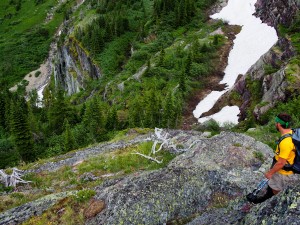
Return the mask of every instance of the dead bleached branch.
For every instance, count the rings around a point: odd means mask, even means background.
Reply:
[[[148,159],[155,162],[160,164],[161,163],[164,161],[160,161],[155,158],[154,158],[150,156],[148,156],[138,152],[134,152],[130,154],[136,154]]]
[[[163,148],[164,147],[171,149],[176,153],[180,153],[185,152],[192,148],[196,143],[200,141],[201,140],[195,140],[190,146],[186,148],[182,148],[178,149],[176,145],[169,136],[169,133],[165,132],[164,131],[163,129],[159,128],[155,128],[155,135],[150,139],[154,141],[150,153],[147,155],[137,152],[132,153],[132,154],[136,154],[141,156],[158,163],[162,163],[162,159],[160,162],[159,160],[155,158],[156,153],[160,152]],[[159,145],[158,149],[157,150],[157,145]]]
[[[25,184],[30,183],[30,181],[26,181],[21,178],[24,175],[22,170],[16,169],[18,168],[13,168],[13,171],[11,175],[6,174],[3,170],[0,170],[0,177],[2,182],[4,183],[5,187],[17,187],[15,186],[19,183],[21,183]]]

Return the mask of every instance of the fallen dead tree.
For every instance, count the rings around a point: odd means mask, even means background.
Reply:
[[[169,137],[169,133],[165,132],[164,131],[163,129],[159,128],[155,128],[155,135],[152,139],[154,142],[151,149],[150,153],[147,155],[143,154],[139,152],[134,152],[131,154],[136,154],[155,162],[159,163],[159,164],[163,162],[161,159],[161,161],[156,158],[155,157],[156,153],[160,152],[163,148],[164,147],[171,149],[175,152],[178,153],[186,152],[188,150],[195,144],[201,140],[197,140],[192,143],[188,148],[178,149],[177,147]],[[157,146],[159,143],[160,145],[157,150]]]
[[[17,184],[21,183],[25,184],[30,183],[30,181],[26,181],[21,178],[24,175],[22,170],[16,169],[18,168],[13,168],[13,171],[11,175],[6,174],[3,170],[0,170],[0,180],[5,186],[6,187],[16,187]]]

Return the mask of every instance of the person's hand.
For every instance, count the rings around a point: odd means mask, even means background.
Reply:
[[[272,174],[269,170],[266,174],[265,172],[265,176],[267,179],[271,179],[271,178],[273,174],[273,172]]]

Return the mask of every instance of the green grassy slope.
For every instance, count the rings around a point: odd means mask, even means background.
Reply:
[[[62,22],[67,10],[74,1],[68,1],[64,4],[60,4],[55,0],[46,0],[42,1],[32,0],[25,1],[19,0],[2,0],[0,3],[0,53],[0,83],[4,82],[11,86],[22,79],[27,73],[35,69],[46,59],[51,41],[56,30]],[[53,13],[53,19],[49,21],[45,21],[48,13]],[[35,2],[41,2],[38,4]]]

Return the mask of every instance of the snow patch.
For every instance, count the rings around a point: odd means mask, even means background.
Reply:
[[[221,19],[228,22],[231,25],[238,25],[242,26],[241,32],[235,38],[233,48],[229,54],[228,60],[228,64],[224,72],[225,74],[223,79],[219,84],[227,84],[226,90],[220,92],[214,91],[208,95],[198,104],[193,112],[195,117],[199,118],[201,114],[210,110],[221,95],[233,86],[239,74],[245,74],[252,65],[277,42],[278,38],[274,28],[262,23],[260,19],[255,17],[252,15],[255,11],[254,5],[257,0],[229,0],[228,4],[218,13],[211,16],[214,19]],[[203,122],[212,118],[221,124],[225,122],[231,122],[237,124],[239,111],[237,106],[231,106],[233,107],[226,106],[218,113],[208,117],[204,117],[199,119],[199,122]]]

